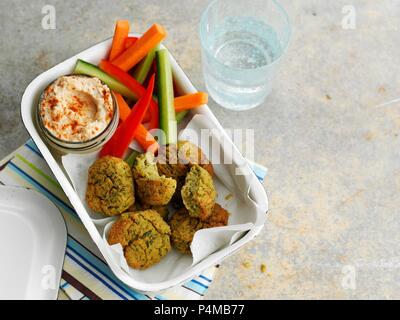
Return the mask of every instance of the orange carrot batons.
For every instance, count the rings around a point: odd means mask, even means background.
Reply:
[[[116,99],[118,106],[119,112],[119,116],[121,121],[125,121],[126,119],[129,115],[131,111],[131,110],[126,102],[122,96],[122,95],[116,92],[114,92],[114,95]]]
[[[130,29],[129,21],[125,20],[118,20],[116,23],[114,35],[112,43],[111,52],[110,50],[109,60],[113,60],[119,56],[125,49],[125,41],[128,36]]]
[[[197,92],[199,93],[189,94],[184,96],[178,97],[174,99],[174,107],[176,112],[179,112],[199,107],[200,106],[208,103],[208,94],[203,92]]]
[[[166,32],[163,27],[155,23],[150,29],[145,32],[136,42],[123,52],[115,59],[110,59],[114,65],[118,67],[124,71],[128,71],[137,64],[148,54],[150,50],[157,46],[166,36]]]

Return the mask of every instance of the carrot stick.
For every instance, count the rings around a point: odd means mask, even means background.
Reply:
[[[197,93],[183,96],[174,98],[174,106],[177,118],[177,120],[187,114],[184,112],[208,103],[208,94],[203,92],[199,92]],[[152,105],[150,105],[148,111],[143,119],[143,123],[151,122],[152,117],[151,112]],[[152,129],[157,128],[157,124],[151,124]],[[121,114],[121,108],[120,110],[120,116]]]
[[[159,146],[156,140],[155,139],[146,128],[142,125],[140,125],[135,135],[135,139],[138,143],[145,151],[154,153],[158,150]]]
[[[208,94],[203,92],[199,92],[197,93],[191,94],[175,98],[174,100],[174,104],[175,112],[179,112],[184,111],[198,107],[202,105],[207,104],[208,100]]]
[[[127,37],[124,42],[124,46],[125,50],[135,43],[138,39],[137,37]]]
[[[148,54],[150,50],[157,46],[166,36],[166,32],[163,27],[157,24],[155,24],[147,31],[131,46],[122,53],[115,59],[110,59],[112,63],[124,71],[128,71],[138,63]]]
[[[125,49],[125,40],[128,36],[130,28],[129,21],[125,20],[118,20],[116,23],[114,35],[112,43],[111,51],[110,52],[109,59],[112,60],[119,56]]]
[[[126,119],[129,115],[131,111],[131,110],[126,102],[122,96],[122,95],[116,92],[114,92],[114,95],[116,99],[118,106],[119,112],[119,116],[121,121],[125,121]]]
[[[176,114],[178,124],[187,113],[188,110],[195,108],[208,103],[208,94],[203,92],[199,92],[197,93],[183,96],[174,98],[174,107]],[[150,122],[152,117],[150,113],[150,106],[149,109],[145,116],[143,120],[144,123]]]

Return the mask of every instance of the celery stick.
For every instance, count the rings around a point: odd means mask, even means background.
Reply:
[[[110,89],[115,91],[119,93],[127,98],[132,99],[136,101],[138,98],[131,90],[117,80],[107,74],[96,66],[82,60],[78,59],[75,68],[73,72],[74,74],[78,74],[87,75],[92,77],[96,77],[105,83]]]
[[[147,55],[138,65],[135,69],[133,76],[139,83],[143,84],[146,79],[148,74],[150,70],[155,57],[156,49],[157,48],[153,48]]]
[[[157,74],[158,98],[160,121],[160,129],[163,131],[164,135],[159,141],[161,145],[176,144],[177,142],[177,125],[175,115],[173,82],[172,73],[168,50],[164,49],[156,52]]]
[[[176,120],[178,124],[183,120],[186,115],[187,115],[188,111],[183,111],[176,113]]]
[[[134,163],[136,158],[140,153],[138,151],[134,150],[133,150],[131,154],[125,159],[125,163],[126,162],[128,163],[130,167],[132,167]]]

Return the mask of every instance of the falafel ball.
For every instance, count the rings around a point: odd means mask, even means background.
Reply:
[[[228,222],[229,214],[226,210],[219,205],[215,204],[213,212],[209,218],[204,222],[196,218],[190,216],[186,208],[183,208],[174,214],[170,221],[171,233],[171,241],[173,246],[179,251],[186,254],[190,254],[190,247],[195,233],[199,230],[207,228],[211,228],[215,227],[226,226]]]
[[[96,160],[94,164],[89,168],[88,177],[88,183],[86,193],[86,200],[90,208],[96,212],[102,213],[109,216],[112,216],[120,214],[129,208],[135,202],[133,180],[131,171],[129,165],[121,159],[109,156],[106,156]]]
[[[207,171],[212,177],[214,174],[213,167],[211,163],[207,158],[201,149],[201,148],[188,141],[178,141],[178,155],[180,159],[185,162],[191,166],[197,164]]]
[[[177,184],[175,180],[171,178],[159,177],[160,178],[152,179],[141,178],[135,180],[136,188],[137,195],[141,203],[145,205],[158,206],[163,206],[168,204],[173,196],[175,192]]]
[[[202,151],[201,148],[188,141],[180,141],[175,145],[161,146],[157,158],[157,165],[159,173],[168,177],[178,180],[185,177],[191,167],[196,164],[202,167],[209,172],[210,175],[213,176],[213,169],[212,165]]]
[[[188,141],[180,141],[175,145],[169,145],[160,147],[157,158],[157,167],[159,173],[167,177],[175,179],[177,182],[177,187],[173,199],[174,205],[182,205],[181,189],[185,183],[185,178],[190,169],[193,165],[197,164],[207,170],[212,177],[213,175],[213,166],[199,147]]]
[[[168,206],[149,206],[148,210],[149,209],[155,210],[164,220],[167,220],[169,215],[169,213]]]
[[[197,165],[193,165],[186,177],[184,186],[182,188],[181,192],[183,203],[189,212],[190,216],[198,218],[204,222],[212,213],[214,208],[216,196],[216,192],[211,175],[203,168]]]
[[[158,212],[161,217],[165,220],[167,220],[169,215],[169,213],[168,206],[156,206],[146,205],[142,204],[137,201],[136,200],[135,204],[130,207],[127,211],[128,212],[132,212],[141,211],[150,210],[150,209]]]
[[[160,216],[155,210],[148,210],[131,213],[122,214],[118,220],[111,227],[108,237],[108,244],[113,245],[119,243],[122,245],[125,257],[129,266],[135,269],[145,269],[159,262],[171,249],[170,238],[171,231],[169,226]]]
[[[225,226],[228,224],[229,214],[229,212],[223,208],[223,207],[216,203],[215,203],[213,211],[209,218],[207,220],[203,221],[204,227],[205,228],[211,228]]]
[[[157,159],[157,166],[159,174],[164,175],[167,177],[172,178],[178,180],[185,177],[189,169],[187,165],[181,161],[178,156],[178,146],[175,144],[171,144],[173,145],[160,146],[158,153]]]
[[[154,156],[152,153],[148,152],[148,153],[141,154],[136,157],[133,165],[132,170],[133,178],[136,179],[145,178],[152,179],[160,177],[155,160]]]
[[[197,218],[191,217],[188,212],[186,208],[182,208],[175,213],[172,217],[169,223],[171,230],[171,240],[172,244],[178,251],[186,254],[190,254],[190,246],[194,236],[195,232],[203,228],[203,223]]]
[[[138,156],[136,159],[132,170],[136,187],[137,195],[143,205],[160,206],[167,205],[170,201],[175,192],[177,184],[176,180],[159,175],[156,163],[155,164],[154,155],[150,153],[146,153]]]

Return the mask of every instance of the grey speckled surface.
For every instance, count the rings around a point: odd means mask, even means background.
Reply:
[[[344,30],[341,26],[342,8],[349,1],[285,0],[285,4],[294,25],[293,37],[286,60],[276,82],[275,91],[261,107],[245,113],[234,113],[220,108],[211,102],[211,107],[222,124],[228,128],[254,128],[258,142],[256,160],[270,168],[265,184],[270,198],[270,213],[266,227],[256,240],[224,262],[206,298],[400,298],[400,209],[400,163],[399,158],[400,102],[381,107],[377,106],[400,96],[400,47],[399,42],[400,8],[398,1],[353,0],[357,15],[356,30]],[[203,89],[197,31],[200,16],[207,0],[183,1],[76,1],[0,1],[0,77],[0,157],[4,156],[29,138],[19,118],[19,103],[25,87],[34,77],[51,66],[112,34],[114,20],[127,17],[138,31],[143,31],[154,21],[164,24],[169,32],[167,45],[198,88]],[[57,30],[46,31],[41,28],[42,6],[47,3],[55,5],[57,12]],[[346,285],[345,273],[349,271],[355,275],[353,286]],[[261,263],[266,263],[267,273],[260,272]]]

